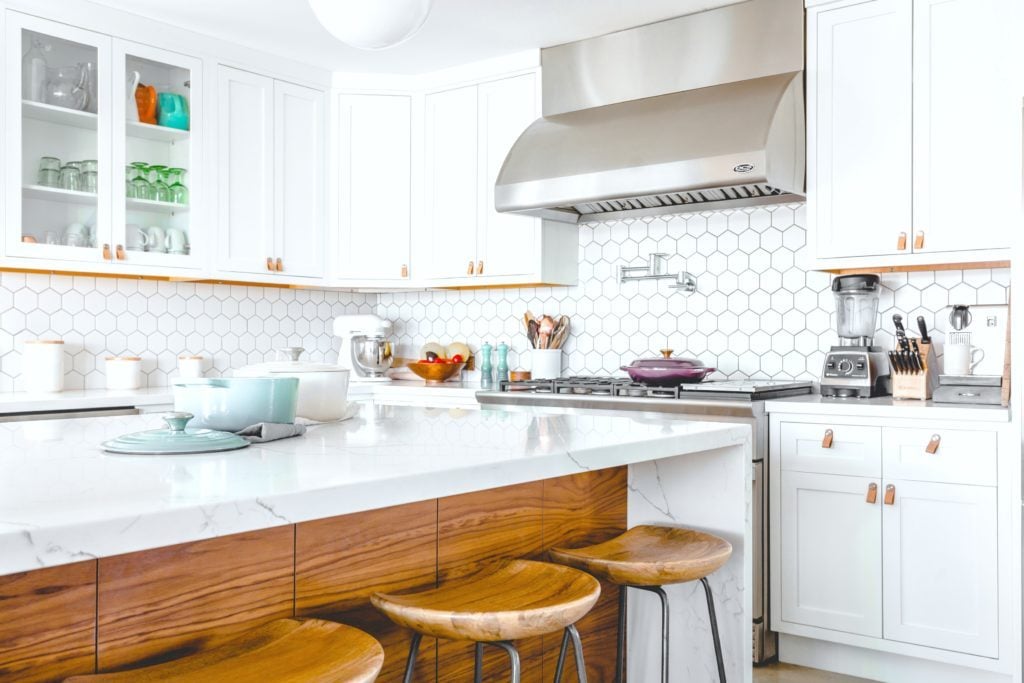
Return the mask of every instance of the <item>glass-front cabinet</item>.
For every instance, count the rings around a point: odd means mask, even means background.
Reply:
[[[6,12],[6,66],[8,77],[5,130],[7,155],[4,171],[6,194],[6,256],[32,260],[24,265],[58,269],[61,263],[98,265],[107,272],[138,267],[140,274],[168,269],[200,269],[194,215],[201,198],[201,158],[193,129],[201,110],[201,63],[196,59],[11,11]]]

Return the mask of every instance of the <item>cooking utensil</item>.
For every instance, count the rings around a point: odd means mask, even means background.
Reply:
[[[194,416],[193,425],[223,431],[236,432],[246,427],[265,422],[290,424],[295,422],[300,380],[295,377],[276,377],[205,378],[174,383],[174,403],[176,411],[190,413]]]
[[[924,366],[917,339],[911,339],[910,342],[912,350],[910,356],[914,372],[919,373],[924,370]]]
[[[187,423],[193,419],[193,415],[186,412],[172,412],[162,416],[167,424],[167,428],[130,433],[102,443],[102,448],[110,453],[159,455],[172,454],[188,454],[236,450],[250,446],[249,441],[239,436],[227,432],[205,429],[186,428]]]
[[[551,341],[551,349],[558,349],[562,348],[570,330],[570,321],[568,316],[563,315],[558,319]]]
[[[347,395],[350,373],[348,369],[335,365],[314,363],[297,360],[305,349],[299,347],[291,347],[278,350],[278,357],[286,359],[243,367],[235,372],[235,377],[293,377],[299,380],[296,416],[319,422],[327,422],[343,419],[348,413]]]
[[[930,335],[928,334],[928,330],[926,322],[924,316],[918,316],[916,320],[920,334],[921,343],[927,344],[931,343]]]
[[[685,383],[698,383],[714,372],[715,368],[705,367],[703,363],[697,359],[683,358],[672,358],[667,356],[660,358],[635,359],[630,365],[620,367],[634,381],[653,386],[675,386]]]
[[[903,319],[901,314],[893,314],[893,321],[896,331],[897,338],[901,349],[904,352],[909,352],[909,347],[905,329],[903,325]]]
[[[538,324],[536,320],[529,320],[527,324],[527,336],[532,348],[538,348],[537,344],[538,338]]]
[[[547,349],[550,348],[550,339],[555,327],[555,321],[550,315],[543,315],[539,321],[538,330],[538,338],[540,342],[539,348]]]
[[[954,305],[949,317],[949,321],[954,330],[959,331],[963,330],[971,324],[973,317],[967,305]]]
[[[424,380],[427,385],[436,385],[441,384],[462,371],[467,363],[437,363],[411,362],[406,365],[411,371]]]

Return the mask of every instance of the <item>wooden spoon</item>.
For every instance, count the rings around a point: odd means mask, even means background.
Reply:
[[[553,333],[555,326],[555,320],[546,314],[540,320],[538,330],[538,335],[541,341],[540,348],[546,349],[550,348],[549,344],[551,335]]]
[[[532,319],[527,322],[527,336],[532,348],[537,348],[538,326],[537,321]]]

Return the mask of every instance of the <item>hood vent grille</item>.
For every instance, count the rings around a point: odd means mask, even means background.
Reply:
[[[766,184],[750,184],[655,195],[624,199],[617,199],[577,204],[571,208],[580,215],[580,221],[584,221],[592,215],[607,219],[609,213],[630,212],[630,215],[655,215],[659,213],[685,211],[689,205],[695,205],[692,210],[704,210],[713,208],[702,206],[716,202],[730,202],[730,206],[737,206],[737,202],[748,199],[757,202],[764,199],[786,195],[785,199],[790,202],[795,198],[790,194]]]

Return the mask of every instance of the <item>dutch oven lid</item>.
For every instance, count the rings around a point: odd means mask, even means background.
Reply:
[[[250,445],[249,441],[232,433],[207,429],[186,429],[186,423],[194,417],[190,412],[172,412],[163,416],[168,428],[143,431],[123,435],[103,443],[102,448],[110,453],[159,455],[166,454],[188,454],[218,452],[241,449]]]

